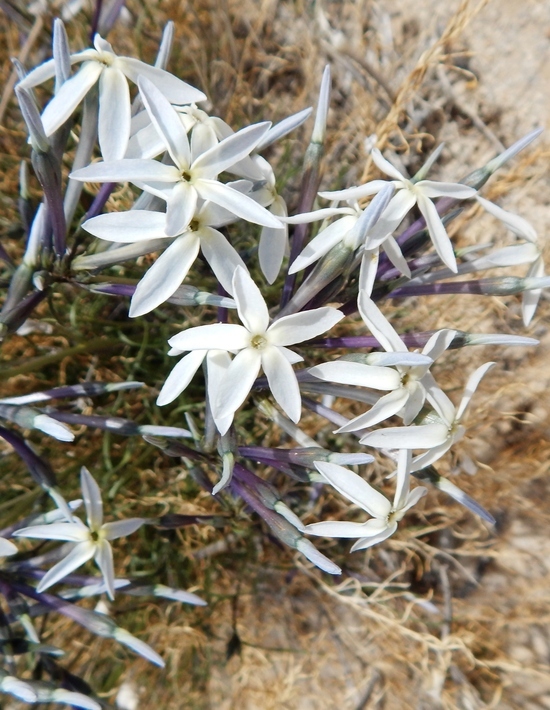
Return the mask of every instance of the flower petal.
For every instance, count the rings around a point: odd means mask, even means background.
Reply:
[[[433,424],[405,427],[390,427],[371,432],[362,437],[360,443],[378,448],[401,449],[430,449],[440,445],[446,441],[448,437],[448,428],[445,424],[433,423]]]
[[[72,572],[93,557],[95,552],[96,547],[94,543],[90,541],[86,541],[76,545],[67,556],[48,571],[37,587],[37,592],[42,592]]]
[[[329,330],[345,316],[341,311],[331,307],[324,307],[301,312],[282,317],[273,323],[267,331],[270,343],[280,346],[287,346],[307,341]]]
[[[71,173],[69,178],[87,182],[145,182],[176,183],[180,181],[180,173],[176,167],[163,164],[155,160],[137,159],[124,159],[115,161],[94,163]]]
[[[382,154],[379,149],[373,148],[371,154],[373,161],[379,169],[393,179],[401,182],[408,179],[398,171]]]
[[[462,184],[439,182],[427,180],[422,180],[414,185],[426,198],[447,197],[451,197],[457,199],[468,199],[476,196],[477,191],[473,188]]]
[[[125,645],[139,655],[151,662],[160,667],[164,667],[165,663],[158,653],[155,652],[148,644],[132,635],[127,630],[117,627],[113,635],[114,638],[120,643]]]
[[[0,557],[4,557],[12,555],[18,552],[16,545],[6,538],[0,537]]]
[[[403,449],[398,452],[398,462],[396,476],[396,489],[394,497],[394,503],[393,508],[397,511],[401,510],[405,504],[409,496],[410,484],[410,469],[412,457],[411,450]]]
[[[267,331],[269,324],[269,315],[266,303],[259,289],[245,269],[239,266],[235,271],[232,282],[232,294],[237,304],[238,315],[245,327],[249,330],[251,334],[263,334]]]
[[[428,356],[434,361],[448,349],[456,335],[456,331],[449,329],[441,329],[433,334],[429,339],[423,349],[421,354]]]
[[[51,59],[37,66],[24,77],[18,84],[19,87],[26,89],[34,87],[54,77],[56,73],[55,60]]]
[[[97,483],[88,470],[83,466],[81,470],[80,480],[82,493],[87,516],[88,526],[94,532],[99,530],[103,522],[103,508],[100,489]]]
[[[195,232],[189,232],[175,240],[156,261],[149,269],[138,284],[131,301],[129,317],[137,317],[148,313],[172,296],[184,279],[199,253],[200,241]]]
[[[271,122],[263,122],[246,127],[227,137],[198,157],[192,164],[193,173],[202,178],[215,178],[222,172],[231,168],[231,166],[243,158],[249,155],[258,143],[265,135],[271,126]]]
[[[288,224],[294,224],[311,223],[317,221],[323,220],[327,218],[339,215],[354,216],[358,218],[357,211],[351,208],[332,207],[330,208],[325,208],[305,213],[284,217],[283,221]]]
[[[41,117],[44,130],[48,137],[66,122],[83,98],[97,81],[103,70],[103,65],[95,62],[85,62],[78,73],[63,83],[59,90],[46,107]]]
[[[97,564],[102,574],[105,584],[107,593],[110,599],[113,600],[115,591],[114,586],[115,577],[112,550],[111,546],[107,540],[99,540],[96,545],[96,549],[94,557]]]
[[[400,247],[396,239],[392,236],[388,234],[383,243],[383,247],[386,255],[396,269],[398,269],[402,274],[408,278],[411,278],[411,273],[407,262],[401,251]]]
[[[412,490],[409,494],[404,505],[400,508],[403,512],[408,510],[418,503],[419,500],[427,494],[427,488],[419,486]]]
[[[31,526],[16,530],[12,535],[16,537],[23,537],[40,539],[59,540],[79,543],[89,539],[89,530],[80,520],[79,523],[57,523],[42,525]]]
[[[301,399],[299,387],[296,377],[291,365],[282,352],[276,347],[272,346],[264,349],[261,353],[261,357],[262,367],[267,377],[270,389],[276,401],[291,420],[296,423],[300,420],[301,414]]]
[[[209,325],[199,326],[187,329],[170,338],[168,342],[171,347],[176,348],[182,352],[191,350],[204,349],[223,349],[230,352],[240,350],[249,346],[250,340],[250,333],[243,325],[219,323]]]
[[[171,402],[178,397],[181,392],[186,388],[202,363],[208,351],[197,349],[184,356],[172,370],[162,388],[157,399],[157,405],[162,406]]]
[[[304,123],[311,114],[312,112],[312,108],[307,108],[282,120],[270,128],[269,130],[257,145],[255,150],[259,152],[280,139]]]
[[[496,362],[488,362],[475,370],[469,378],[466,385],[464,393],[456,413],[456,421],[460,421],[464,415],[465,411],[468,406],[475,391],[476,390],[485,374],[496,365]]]
[[[209,227],[202,227],[200,230],[200,245],[202,253],[212,269],[216,277],[224,289],[231,294],[233,276],[238,266],[239,267],[246,270],[246,266],[238,253],[222,233]]]
[[[405,405],[409,397],[408,391],[404,388],[400,388],[388,393],[379,399],[377,403],[367,412],[357,417],[344,426],[337,430],[337,433],[355,431],[368,427],[373,426],[397,414]]]
[[[398,372],[387,367],[381,367],[343,360],[325,363],[310,368],[308,373],[326,381],[349,385],[372,388],[378,390],[393,390],[401,386],[401,378]]]
[[[130,134],[131,114],[131,108],[129,88],[126,78],[120,71],[113,67],[106,67],[100,76],[99,91],[100,100],[98,122],[98,139],[103,159],[107,161],[122,159],[125,155]]]
[[[226,185],[215,180],[205,179],[202,178],[195,181],[195,186],[198,192],[203,199],[211,201],[219,205],[238,217],[255,224],[270,227],[279,228],[283,225],[277,218],[247,195],[240,192]]]
[[[99,215],[84,222],[81,226],[89,233],[99,238],[112,242],[131,243],[166,237],[164,230],[166,219],[166,214],[144,210],[130,210],[125,212],[115,212]]]
[[[305,268],[322,257],[341,241],[343,240],[357,222],[359,215],[347,215],[334,222],[317,234],[306,246],[300,254],[291,265],[289,269],[290,274],[295,273]]]
[[[400,225],[404,218],[416,203],[416,197],[410,189],[400,189],[392,198],[376,224],[375,224],[366,240],[366,247],[370,249],[382,243],[386,237],[392,233]]]
[[[165,229],[166,235],[175,237],[182,234],[188,227],[196,212],[198,197],[197,192],[194,186],[187,182],[182,180],[175,184],[168,198],[167,203],[166,222]]]
[[[457,268],[456,259],[451,241],[446,231],[442,221],[433,202],[422,194],[418,194],[417,200],[419,209],[425,219],[430,236],[438,254],[445,265],[455,273],[457,273]]]
[[[260,369],[261,363],[260,351],[251,347],[247,347],[238,353],[227,370],[225,382],[221,386],[216,401],[212,403],[212,410],[215,421],[234,413],[244,401],[248,395]]]
[[[387,539],[397,531],[397,523],[393,522],[386,529],[379,533],[370,537],[366,537],[356,542],[349,551],[351,552],[366,549]]]
[[[140,77],[144,77],[150,80],[164,95],[171,103],[179,105],[194,103],[206,100],[206,97],[204,93],[176,77],[167,71],[154,67],[134,58],[124,57],[118,57],[118,66],[130,80],[137,84]]]
[[[279,273],[288,243],[288,228],[286,225],[280,228],[276,228],[264,227],[261,232],[258,250],[258,256],[261,270],[269,284],[273,284]],[[285,201],[280,197],[276,197],[268,210],[277,217],[286,216],[287,213]]]
[[[105,536],[105,539],[110,541],[118,538],[127,536],[138,530],[141,527],[148,521],[144,518],[129,518],[123,520],[106,523],[102,526],[102,532]]]
[[[379,534],[381,529],[385,530],[387,526],[386,520],[372,519],[364,523],[359,523],[344,521],[324,521],[307,525],[304,530],[305,533],[320,536],[336,538],[363,538],[372,535]]]
[[[207,379],[208,397],[211,409],[218,398],[219,393],[226,380],[227,371],[231,363],[231,359],[227,351],[217,350],[209,350],[207,356]],[[233,420],[233,412],[225,417],[217,417],[215,421],[217,427],[222,436],[228,430]]]
[[[317,193],[321,198],[331,200],[339,200],[354,201],[359,200],[364,197],[376,194],[386,186],[388,185],[388,182],[384,180],[374,180],[361,185],[348,188],[343,190],[333,191],[324,191]]]
[[[191,153],[191,164],[201,155],[217,145],[219,141],[213,126],[209,123],[198,122],[193,126],[190,143]]]
[[[191,154],[188,137],[178,114],[164,95],[147,77],[140,77],[138,83],[143,102],[152,122],[163,141],[165,146],[176,165],[182,170],[188,170],[191,162]]]
[[[542,294],[542,289],[525,290],[522,295],[522,314],[524,325],[528,326],[534,316],[539,301]],[[545,266],[542,257],[539,257],[530,267],[527,274],[527,278],[541,278],[545,276]]]
[[[371,332],[387,352],[408,352],[407,348],[393,327],[385,317],[375,303],[364,292],[360,292],[358,300],[358,307],[363,320]]]
[[[374,517],[384,519],[388,516],[391,510],[391,504],[384,496],[358,475],[346,468],[332,463],[316,461],[314,462],[317,469],[332,486],[344,496]]]
[[[450,436],[446,441],[439,445],[435,446],[425,453],[414,457],[411,464],[411,472],[423,469],[431,465],[441,458],[451,447],[455,441]]]
[[[50,435],[58,440],[69,442],[74,440],[74,435],[66,425],[45,414],[40,414],[34,418],[33,427]]]
[[[537,240],[537,233],[530,223],[521,216],[508,212],[495,204],[479,196],[475,197],[485,210],[498,219],[511,231],[516,235],[535,243]]]

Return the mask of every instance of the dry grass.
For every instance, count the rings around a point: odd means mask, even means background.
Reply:
[[[168,670],[163,674],[106,642],[82,636],[73,626],[57,620],[48,628],[51,639],[68,650],[67,665],[101,688],[111,702],[122,679],[133,682],[141,695],[140,708],[292,709],[351,708],[544,708],[550,701],[550,660],[548,571],[548,472],[549,373],[548,303],[544,301],[530,332],[542,341],[537,352],[508,348],[496,354],[500,365],[483,386],[470,417],[470,437],[439,468],[498,517],[494,532],[434,490],[395,538],[377,548],[347,557],[347,543],[321,541],[320,548],[345,565],[342,579],[328,580],[276,545],[263,527],[230,498],[215,501],[199,487],[187,470],[139,444],[87,433],[80,440],[61,483],[74,487],[78,462],[105,468],[110,497],[123,514],[215,513],[218,525],[186,528],[155,539],[148,533],[120,548],[118,562],[139,575],[162,570],[165,583],[199,588],[211,604],[206,610],[116,601],[116,620],[164,651]],[[202,87],[211,98],[212,111],[238,126],[266,117],[277,120],[314,102],[324,63],[332,64],[334,88],[329,123],[325,187],[356,183],[374,175],[362,141],[373,133],[412,174],[435,144],[448,139],[437,178],[458,178],[517,137],[502,133],[497,112],[490,121],[462,99],[476,80],[469,50],[470,24],[488,3],[465,0],[442,11],[439,3],[419,2],[419,20],[399,2],[318,2],[266,0],[169,0],[163,3],[127,3],[137,23],[134,28],[119,25],[109,38],[118,50],[152,60],[163,24],[171,18],[178,26],[171,71]],[[9,395],[75,379],[91,367],[96,379],[112,380],[131,375],[161,381],[159,364],[145,348],[63,357],[63,349],[76,344],[61,302],[61,321],[51,336],[14,337],[4,346],[2,367],[55,351],[60,357],[43,368],[2,382],[2,391]],[[10,95],[8,55],[27,55],[37,62],[47,53],[49,22],[43,27],[0,16],[4,122],[0,130],[1,239],[11,254],[20,254],[21,245],[11,226],[16,222],[17,171],[23,131]],[[399,330],[453,327],[475,332],[521,332],[519,301],[450,296],[393,303],[392,321]],[[535,202],[548,160],[547,146],[526,152],[485,195]],[[488,347],[450,352],[437,377],[459,390],[469,371],[494,355]],[[287,195],[292,208],[306,130],[301,130],[270,156],[289,179]],[[159,421],[160,414],[136,396],[102,404],[126,416]],[[495,225],[483,217],[470,229],[464,214],[452,229],[463,245],[483,238]],[[310,507],[311,521],[323,510],[336,517],[345,515],[343,503],[333,496]],[[458,475],[460,457],[467,454],[481,462],[477,476]],[[98,317],[108,318],[110,307],[101,302],[78,337],[87,340]],[[83,46],[87,31],[84,21],[69,25],[73,46]],[[253,422],[258,441],[267,442],[272,433],[263,420]],[[147,338],[136,325],[127,334],[139,347]],[[290,501],[303,495],[296,486],[284,483]],[[12,479],[2,478],[3,493],[14,495]],[[82,296],[77,313],[85,316],[91,300]],[[174,410],[163,423],[177,424],[182,411]],[[20,45],[19,29],[31,30],[27,44]],[[52,449],[46,452],[60,466],[64,456]],[[33,489],[21,485],[14,500]],[[379,466],[374,480],[381,480],[385,470]],[[540,227],[549,214],[538,211]]]

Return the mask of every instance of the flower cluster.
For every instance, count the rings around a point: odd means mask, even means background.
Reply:
[[[0,400],[0,418],[27,430],[36,429],[65,443],[74,439],[70,424],[97,427],[123,435],[140,435],[167,454],[221,473],[211,491],[230,493],[262,517],[275,536],[327,573],[343,571],[312,544],[307,535],[357,539],[351,550],[362,550],[394,536],[404,515],[428,493],[426,486],[411,488],[412,477],[427,480],[491,522],[492,516],[432,468],[466,433],[465,415],[477,387],[495,362],[484,363],[466,378],[463,398],[456,405],[436,380],[439,363],[450,349],[479,344],[535,346],[536,340],[516,335],[474,335],[451,328],[399,335],[384,300],[444,293],[503,295],[522,293],[524,324],[531,322],[542,290],[550,285],[542,259],[542,246],[530,224],[479,195],[491,175],[539,135],[537,130],[458,183],[427,180],[442,150],[436,150],[412,179],[403,175],[377,146],[369,152],[380,177],[360,186],[319,192],[330,85],[329,69],[323,76],[298,207],[289,210],[272,166],[262,152],[305,123],[312,112],[307,108],[275,125],[266,120],[237,130],[204,110],[205,94],[166,71],[172,27],[167,30],[156,66],[118,54],[98,33],[91,48],[71,54],[61,21],[54,24],[54,57],[22,77],[16,91],[29,132],[33,166],[44,191],[43,203],[34,214],[22,263],[15,271],[0,316],[1,335],[17,331],[58,283],[129,301],[129,318],[153,320],[170,309],[184,325],[168,339],[167,354],[181,358],[170,372],[159,373],[157,405],[165,406],[185,395],[187,404],[200,400],[185,429],[140,425],[118,418],[75,414],[44,404],[52,400],[140,386],[132,381],[94,389],[89,383]],[[140,517],[104,523],[100,488],[86,467],[80,473],[87,524],[74,514],[77,504],[64,501],[52,472],[26,440],[8,427],[0,427],[0,434],[24,460],[37,482],[53,497],[58,509],[0,531],[6,589],[65,614],[101,635],[116,639],[157,664],[163,661],[152,649],[114,624],[72,604],[82,596],[105,593],[113,601],[116,591],[137,593],[136,583],[116,578],[111,542],[155,522]],[[275,486],[249,468],[258,462],[308,485],[321,482],[370,515],[368,521],[340,520],[311,521],[311,510],[291,511]],[[523,242],[496,250],[485,244],[482,253],[458,249],[445,228],[457,213],[478,203]],[[46,693],[0,668],[0,690],[30,702],[57,701],[98,708],[94,699]],[[396,464],[393,503],[350,466],[372,463],[376,453]],[[296,448],[257,446],[240,412],[266,417],[297,444]],[[333,429],[346,443],[344,451],[327,451],[300,426],[304,407],[319,418],[315,429]],[[62,541],[63,546],[18,562],[10,537]],[[102,270],[162,252],[137,279],[120,279]],[[103,211],[116,183],[130,183],[138,194],[127,211]],[[455,280],[455,276],[528,263],[527,275]],[[204,603],[197,596],[155,584],[140,591],[196,604]],[[54,95],[40,114],[33,95],[33,88],[55,77]],[[85,183],[103,184],[81,222],[80,198]],[[336,396],[360,403],[361,412],[349,420],[332,407]],[[79,140],[70,173],[64,176],[62,154],[73,155],[70,126],[80,120]],[[75,573],[93,559],[101,578]],[[67,589],[56,596],[45,591],[62,582]],[[196,309],[192,326],[182,306]],[[241,246],[244,231],[256,248]],[[340,357],[321,355],[329,348],[338,349]],[[358,438],[348,454],[350,435]]]

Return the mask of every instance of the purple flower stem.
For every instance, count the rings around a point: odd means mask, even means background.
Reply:
[[[98,30],[99,21],[103,4],[102,0],[96,0],[91,26],[90,35],[90,41],[93,43],[94,38]]]
[[[98,192],[85,216],[84,220],[90,219],[100,214],[117,183],[104,183]]]

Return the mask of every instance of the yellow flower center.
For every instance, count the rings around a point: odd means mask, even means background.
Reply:
[[[260,350],[264,349],[268,343],[267,339],[263,335],[259,334],[258,335],[254,335],[251,339],[250,343],[253,348]]]

